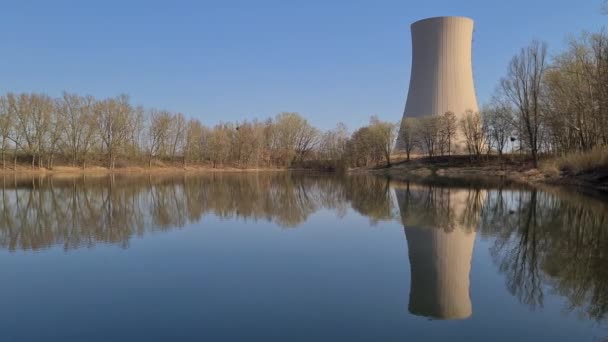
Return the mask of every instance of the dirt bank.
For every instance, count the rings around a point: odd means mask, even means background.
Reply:
[[[414,179],[449,178],[456,179],[475,178],[495,181],[533,185],[548,185],[573,187],[586,192],[608,192],[608,169],[604,168],[595,169],[591,171],[575,174],[544,167],[534,168],[530,160],[521,156],[510,156],[499,158],[497,156],[483,157],[479,160],[465,156],[449,156],[451,157],[419,158],[396,163],[390,167],[370,169],[357,169],[350,172],[368,172],[385,175],[395,179]]]
[[[188,166],[184,167],[172,166],[137,167],[133,166],[110,169],[105,167],[96,166],[84,168],[65,166],[56,166],[51,169],[41,168],[33,168],[26,166],[17,165],[16,169],[12,167],[4,169],[0,169],[0,174],[36,174],[47,175],[56,174],[89,174],[130,173],[165,173],[188,172],[249,172],[284,171],[287,169],[273,168],[244,168],[226,167],[214,168],[206,166]]]

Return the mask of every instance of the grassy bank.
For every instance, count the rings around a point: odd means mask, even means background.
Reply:
[[[532,161],[528,157],[520,155],[488,156],[482,156],[478,158],[472,158],[468,156],[452,156],[429,158],[414,158],[409,161],[399,161],[387,168],[366,169],[372,173],[388,175],[393,178],[416,178],[420,179],[441,177],[450,178],[465,178],[476,177],[498,179],[511,182],[531,184],[546,184],[576,186],[591,190],[608,191],[608,148],[601,148],[582,153],[578,153],[559,157],[546,157],[542,159],[539,167],[534,169]],[[363,171],[361,168],[353,172]]]
[[[603,191],[608,191],[608,147],[603,146],[583,153],[574,153],[559,157],[543,161],[540,168],[545,175],[549,182],[560,183],[596,188]]]

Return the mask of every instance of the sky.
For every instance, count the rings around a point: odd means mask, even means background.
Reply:
[[[548,42],[550,56],[557,54],[566,46],[567,38],[576,36],[585,31],[597,31],[608,24],[608,17],[600,12],[601,0],[519,0],[501,1],[479,0],[417,0],[336,1],[326,0],[290,1],[285,0],[225,1],[54,1],[0,0],[0,92],[41,92],[57,98],[65,91],[92,95],[99,98],[128,94],[135,105],[180,112],[210,125],[223,121],[237,121],[268,118],[284,111],[299,112],[315,126],[327,129],[342,121],[352,130],[367,123],[371,114],[395,122],[402,118],[409,82],[411,55],[410,23],[423,18],[447,15],[467,16],[474,19],[473,66],[478,100],[481,105],[490,99],[512,56],[534,39]]]

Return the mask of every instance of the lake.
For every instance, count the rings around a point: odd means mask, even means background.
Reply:
[[[471,181],[408,182],[363,175],[342,176],[271,172],[263,173],[238,173],[77,176],[2,176],[0,222],[0,341],[314,341],[602,341],[608,339],[608,202],[565,190],[544,190]]]

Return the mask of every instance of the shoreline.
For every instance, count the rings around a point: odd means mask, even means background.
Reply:
[[[533,168],[524,160],[505,160],[498,163],[494,160],[484,161],[471,161],[467,158],[453,156],[448,158],[438,158],[431,160],[420,158],[395,163],[389,167],[364,167],[348,169],[344,174],[368,174],[387,177],[396,180],[425,181],[440,180],[451,181],[484,181],[532,186],[547,186],[567,188],[591,194],[608,195],[608,170],[578,175],[550,172],[541,168]],[[57,166],[52,169],[38,168],[33,169],[28,166],[17,165],[17,169],[9,168],[0,170],[0,176],[50,176],[123,175],[221,173],[289,172],[342,173],[323,169],[305,168],[250,167],[246,168],[229,167],[225,166],[215,168],[203,165],[181,166],[154,166],[150,167],[129,166],[112,169],[99,166],[93,166],[85,168],[66,166]]]
[[[439,179],[450,180],[475,180],[524,185],[537,187],[544,186],[567,188],[590,194],[608,196],[608,170],[602,169],[575,175],[538,168],[534,168],[525,161],[507,161],[499,163],[493,161],[455,162],[450,159],[438,162],[429,162],[422,159],[397,163],[389,167],[370,169],[352,169],[351,173],[367,172],[372,174],[381,175],[397,180],[435,180]]]
[[[214,168],[203,166],[188,166],[184,167],[170,166],[154,166],[150,168],[146,167],[123,167],[112,169],[96,166],[83,168],[79,167],[61,166],[54,167],[54,169],[21,167],[19,165],[16,169],[10,168],[4,169],[0,169],[0,175],[91,175],[98,174],[102,175],[111,174],[147,174],[170,173],[221,173],[268,172],[288,171],[290,169],[284,168],[247,168],[225,167]]]

